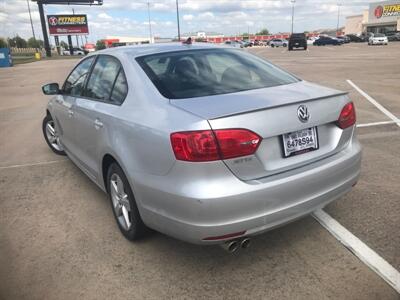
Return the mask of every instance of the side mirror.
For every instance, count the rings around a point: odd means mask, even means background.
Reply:
[[[45,95],[55,95],[60,93],[60,91],[58,83],[50,83],[42,86],[42,90]]]

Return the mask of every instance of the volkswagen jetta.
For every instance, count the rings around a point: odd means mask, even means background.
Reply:
[[[109,194],[115,219],[123,235],[131,241],[142,236],[148,227],[182,240],[199,244],[212,244],[232,241],[230,250],[235,249],[240,241],[311,213],[348,192],[357,181],[360,172],[361,150],[355,131],[355,107],[346,93],[301,80],[266,61],[243,50],[209,45],[164,44],[113,48],[93,53],[82,59],[69,75],[61,88],[55,82],[42,87],[45,95],[55,95],[49,101],[43,124],[44,137],[52,150],[58,154],[65,154],[92,180],[103,190]]]

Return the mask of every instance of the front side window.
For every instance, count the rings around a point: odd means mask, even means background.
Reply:
[[[114,57],[106,55],[101,55],[97,60],[88,81],[84,94],[87,97],[116,104],[121,104],[126,94],[127,90],[126,79],[119,61]],[[118,91],[113,92],[116,83]]]
[[[82,93],[84,86],[85,80],[95,57],[94,56],[86,59],[79,64],[71,73],[68,77],[64,84],[63,90],[63,94],[68,95],[74,96],[78,96],[82,95]]]
[[[148,55],[136,58],[136,60],[162,95],[167,98],[174,99],[190,98],[197,97],[231,93],[242,91],[295,83],[298,79],[269,63],[255,56],[240,50],[230,49],[202,49],[200,50],[189,50]]]

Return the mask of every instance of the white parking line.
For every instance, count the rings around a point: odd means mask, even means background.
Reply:
[[[367,127],[383,125],[392,124],[400,124],[393,121],[384,121],[380,122],[375,122],[369,123],[357,124],[357,128]]]
[[[384,107],[374,99],[362,90],[350,80],[348,78],[347,83],[348,83],[355,89],[370,102],[374,105],[382,112],[392,120],[400,127],[400,119],[399,119]]]
[[[62,159],[64,160],[59,160],[44,162],[33,163],[27,164],[21,164],[6,166],[0,166],[0,170],[4,169],[8,169],[24,167],[37,166],[41,165],[45,165],[57,163],[67,161],[67,159]]]
[[[385,260],[350,232],[328,214],[322,210],[318,210],[313,213],[313,217],[339,241],[371,269],[375,272],[399,293],[400,293],[400,273]]]
[[[326,47],[326,49],[330,50],[334,50],[334,49],[330,47]]]

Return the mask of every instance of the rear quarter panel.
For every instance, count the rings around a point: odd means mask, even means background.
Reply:
[[[104,138],[101,140],[98,159],[100,166],[105,155],[110,154],[117,160],[129,178],[131,185],[134,190],[135,182],[135,177],[141,174],[149,174],[159,176],[163,176],[167,174],[176,161],[170,142],[170,134],[175,131],[209,129],[208,122],[200,118],[170,105],[168,100],[161,96],[147,76],[130,56],[119,54],[118,58],[124,67],[129,88],[127,97],[121,106],[109,106],[99,107],[105,125]]]

